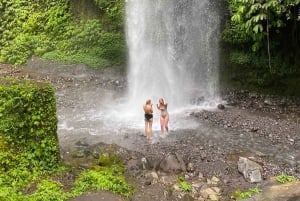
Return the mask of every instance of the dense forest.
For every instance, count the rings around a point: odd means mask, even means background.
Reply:
[[[227,72],[231,72],[231,82],[236,84],[237,87],[243,86],[249,89],[256,89],[267,92],[276,93],[283,95],[300,95],[300,84],[299,86],[300,76],[300,0],[227,0],[228,9],[230,13],[223,31],[223,40],[226,49],[229,54],[225,55],[225,60],[227,68]]]
[[[95,67],[119,66],[125,62],[125,46],[123,28],[124,2],[120,0],[118,1],[95,0],[83,1],[47,0],[43,1],[37,0],[30,1],[24,0],[4,0],[0,2],[0,62],[19,65],[25,63],[29,57],[33,55],[47,59],[58,60],[75,63],[84,63],[90,66]]]
[[[46,0],[42,1],[38,0],[27,1],[23,0],[1,0],[0,5],[0,62],[18,65],[23,64],[33,55],[46,59],[57,60],[74,63],[83,63],[93,67],[124,67],[126,63],[126,46],[124,28],[125,0]],[[300,75],[300,0],[221,0],[225,2],[222,11],[226,17],[222,32],[222,46],[223,52],[221,70],[224,71],[222,80],[226,82],[228,86],[284,95],[300,95],[299,79]]]

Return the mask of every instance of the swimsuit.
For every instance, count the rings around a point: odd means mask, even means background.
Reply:
[[[145,114],[145,120],[149,121],[153,118],[153,114]]]
[[[168,115],[168,114],[167,110],[165,106],[161,106],[160,105],[159,110],[161,110],[161,118],[165,119]]]

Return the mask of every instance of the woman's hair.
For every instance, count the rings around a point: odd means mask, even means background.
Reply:
[[[162,100],[163,105],[167,104],[166,103],[165,99],[164,98],[160,98],[159,101],[160,103]]]
[[[149,98],[146,102],[146,104],[151,104],[151,100]]]

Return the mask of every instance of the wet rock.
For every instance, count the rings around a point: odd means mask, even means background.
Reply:
[[[252,161],[247,158],[243,157],[239,157],[238,166],[238,171],[243,174],[244,178],[252,183],[257,183],[262,181],[262,175],[261,170],[262,172],[262,167],[258,164],[256,162]]]
[[[207,184],[212,185],[217,185],[220,181],[220,179],[215,176],[214,175],[211,179],[207,179]]]
[[[300,195],[300,190],[299,185],[300,187],[300,183],[299,181],[291,182],[283,184],[277,183],[271,180],[271,181],[266,184],[266,185],[261,188],[262,192],[258,194],[257,194],[253,197],[253,201],[299,201]]]
[[[185,164],[181,155],[177,153],[169,153],[161,162],[159,168],[161,171],[166,172],[182,172],[186,171],[186,169]]]
[[[205,199],[217,201],[220,200],[220,189],[218,188],[204,188],[206,189],[202,189],[200,192],[200,196]]]
[[[222,104],[218,104],[217,108],[221,110],[224,110],[225,108],[226,107]]]
[[[72,151],[72,152],[71,154],[73,158],[84,158],[85,156],[84,150],[76,150]]]
[[[191,173],[195,171],[195,167],[194,163],[188,163],[187,165],[187,169],[186,167],[187,172],[191,172]]]

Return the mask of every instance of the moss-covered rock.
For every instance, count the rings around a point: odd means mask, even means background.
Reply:
[[[57,133],[57,128],[56,101],[54,87],[49,83],[26,80],[11,79],[5,78],[0,78],[0,116],[1,120],[0,125],[0,136],[3,141],[1,144],[6,145],[16,154],[27,152],[30,153],[31,166],[37,166],[41,169],[50,169],[56,166],[60,160],[59,147]]]

